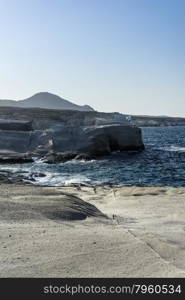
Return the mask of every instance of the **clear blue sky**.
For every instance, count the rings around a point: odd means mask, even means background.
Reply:
[[[124,113],[160,115],[185,116],[185,0],[0,0],[0,99],[22,99],[28,97],[37,92],[44,91],[55,93],[78,104],[88,104],[100,111],[118,111]]]

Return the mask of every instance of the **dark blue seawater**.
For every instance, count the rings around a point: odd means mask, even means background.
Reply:
[[[114,153],[110,156],[104,157],[100,159],[86,162],[82,160],[80,161],[74,160],[63,163],[51,165],[44,164],[39,161],[29,164],[0,166],[0,169],[8,169],[14,172],[16,171],[41,172],[46,174],[46,177],[38,178],[36,180],[36,184],[48,185],[67,185],[73,183],[83,183],[89,185],[110,183],[114,185],[121,185],[156,186],[185,186],[185,127],[148,127],[146,128],[142,128],[144,142],[146,149],[142,152],[124,152]]]

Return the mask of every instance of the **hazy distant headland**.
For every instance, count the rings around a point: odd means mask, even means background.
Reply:
[[[170,126],[185,126],[185,118],[179,117],[160,116],[146,116],[132,115],[132,120],[135,125],[139,127],[156,127],[161,126],[159,127]]]
[[[0,106],[7,106],[16,107],[29,108],[36,107],[40,108],[53,109],[72,110],[85,111],[91,111],[95,110],[91,107],[87,105],[80,106],[58,96],[47,92],[40,92],[26,99],[17,101],[13,100],[0,100]]]
[[[87,111],[95,111],[95,109],[88,105],[78,105],[70,101],[48,92],[40,92],[26,99],[17,101],[13,100],[0,100],[0,107],[7,107],[30,108],[38,108],[51,109],[64,110]],[[154,126],[185,126],[185,118],[179,117],[160,116],[140,115],[131,115],[132,123],[139,127]]]

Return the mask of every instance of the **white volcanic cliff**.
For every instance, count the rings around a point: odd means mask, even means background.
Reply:
[[[142,138],[141,129],[131,125],[126,119],[125,116],[118,113],[101,113],[93,111],[86,112],[82,111],[41,109],[37,108],[27,108],[1,107],[0,112],[0,149],[1,161],[8,157],[25,157],[29,159],[33,156],[42,157],[47,156],[47,162],[52,162],[77,157],[95,157],[103,155],[107,155],[114,151],[118,150],[122,151],[127,150],[144,150]]]

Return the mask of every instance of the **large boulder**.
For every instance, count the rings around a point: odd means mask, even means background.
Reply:
[[[110,154],[112,151],[121,150],[143,150],[144,146],[142,140],[141,131],[139,128],[127,126],[117,125],[107,125],[105,126],[81,127],[68,126],[64,126],[57,131],[35,131],[32,135],[31,142],[28,150],[36,153],[45,154],[53,152],[56,153],[61,153],[61,158],[63,153],[63,155],[70,154],[70,158],[80,154],[84,154],[92,156],[98,156]]]

